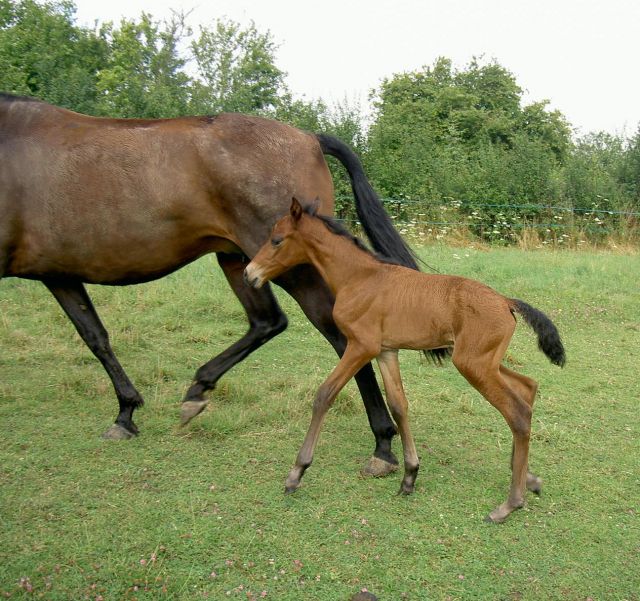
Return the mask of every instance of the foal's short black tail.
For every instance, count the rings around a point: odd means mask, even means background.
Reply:
[[[553,323],[544,313],[521,300],[511,298],[512,310],[520,314],[524,320],[534,331],[538,337],[538,345],[541,351],[549,358],[552,363],[562,367],[566,361],[565,350],[561,341],[559,333],[556,327]]]
[[[357,215],[374,250],[381,255],[412,269],[419,270],[415,255],[402,238],[395,228],[382,203],[370,184],[365,174],[360,160],[347,144],[332,136],[321,134],[316,134],[323,153],[337,158],[344,166],[349,174],[355,199]]]

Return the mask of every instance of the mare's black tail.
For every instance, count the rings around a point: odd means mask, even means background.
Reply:
[[[549,359],[552,363],[561,367],[565,365],[566,359],[565,350],[561,341],[559,333],[556,327],[553,323],[544,313],[521,300],[515,299],[511,299],[512,310],[520,314],[524,320],[534,331],[538,337],[538,345],[540,349]]]
[[[395,228],[392,221],[384,209],[382,203],[370,184],[365,174],[359,158],[348,146],[340,140],[332,136],[321,134],[316,134],[323,153],[337,158],[345,167],[349,175],[354,195],[357,215],[374,250],[381,255],[412,269],[419,270],[415,255],[402,238]]]

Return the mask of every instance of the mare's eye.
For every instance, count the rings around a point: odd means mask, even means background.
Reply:
[[[283,240],[283,238],[281,237],[276,237],[271,239],[271,244],[273,247],[277,247],[280,246]]]

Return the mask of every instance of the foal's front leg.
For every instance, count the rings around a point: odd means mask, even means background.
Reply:
[[[314,452],[325,416],[339,392],[356,373],[374,357],[376,353],[367,352],[359,343],[348,341],[344,354],[335,368],[318,390],[314,399],[311,422],[302,446],[297,456],[296,461],[286,480],[285,487],[285,493],[294,492],[300,485],[300,481],[306,470],[312,463]]]
[[[383,380],[387,399],[392,415],[398,427],[403,446],[405,471],[399,494],[411,494],[415,489],[415,482],[419,467],[419,461],[413,437],[410,430],[408,415],[408,404],[402,384],[397,350],[389,350],[381,353],[377,358],[378,363]]]

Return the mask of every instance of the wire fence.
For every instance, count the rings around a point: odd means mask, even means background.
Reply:
[[[640,243],[640,212],[635,210],[622,210],[603,208],[594,202],[591,207],[572,207],[548,204],[520,203],[507,204],[491,202],[446,199],[440,202],[409,199],[383,198],[382,202],[401,233],[423,237],[431,236],[440,238],[455,232],[493,242],[506,244],[520,241],[525,231],[534,232],[541,243],[563,243],[582,239],[596,242],[608,237],[615,236],[633,243]],[[338,216],[351,227],[358,228],[360,222],[353,216],[352,199],[340,196],[337,200]]]

